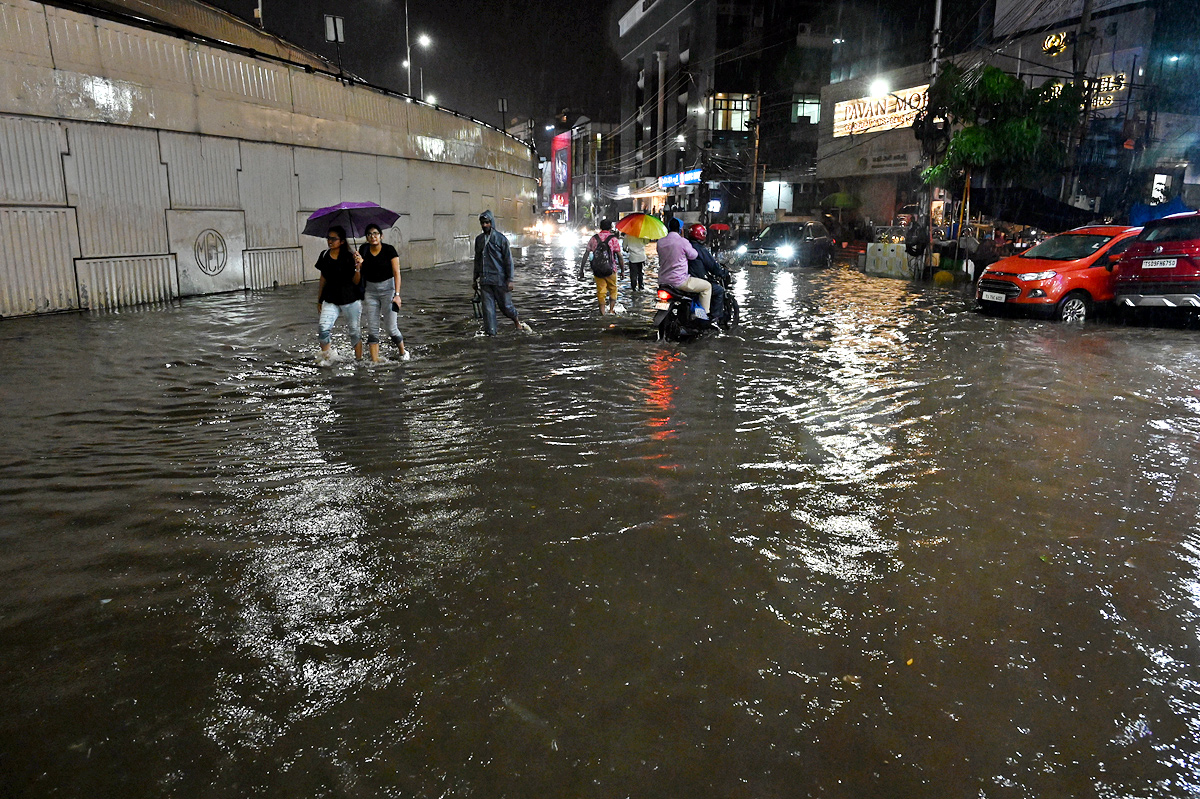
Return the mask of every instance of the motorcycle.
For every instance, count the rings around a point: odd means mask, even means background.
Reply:
[[[726,289],[724,307],[720,318],[712,320],[704,313],[697,294],[683,291],[670,286],[660,285],[657,290],[654,323],[657,333],[657,340],[680,341],[691,339],[713,331],[715,322],[718,328],[726,330],[738,323],[740,316],[740,309],[736,300],[728,291],[729,280],[727,271],[723,277],[710,276],[714,285],[719,284]]]

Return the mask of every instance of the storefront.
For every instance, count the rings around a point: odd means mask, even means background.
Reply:
[[[922,64],[863,79],[845,81],[823,87],[816,177],[824,185],[827,196],[837,196],[840,209],[861,221],[882,225],[889,224],[916,200],[920,187],[920,172],[923,167],[921,148],[911,129],[913,119],[928,103],[928,65]]]
[[[696,204],[701,181],[701,170],[697,168],[655,178],[638,179],[616,187],[615,198],[623,211],[642,211],[654,214],[660,214],[666,209],[686,211]],[[626,208],[624,201],[628,201],[632,204]]]

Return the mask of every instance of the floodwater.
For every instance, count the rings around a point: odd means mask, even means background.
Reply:
[[[519,273],[515,303],[540,334],[476,338],[465,265],[405,275],[402,326],[415,357],[409,363],[315,365],[315,286],[185,300],[173,306],[0,322],[4,438],[0,444],[0,797],[1181,797],[1200,793],[1200,480],[1200,332],[1099,324],[1078,327],[976,315],[963,292],[864,276],[849,269],[738,272],[735,289],[745,320],[736,334],[677,346],[649,339],[648,297],[623,299],[631,314],[612,324],[593,315],[590,288],[548,251],[534,252]]]

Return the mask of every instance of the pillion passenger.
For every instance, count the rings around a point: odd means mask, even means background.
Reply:
[[[692,244],[698,256],[688,259],[688,271],[691,276],[711,284],[712,296],[710,317],[715,325],[723,318],[725,303],[725,288],[723,284],[727,281],[727,275],[724,269],[706,247],[704,243],[707,237],[706,227],[698,223],[689,225],[687,229],[687,238]]]

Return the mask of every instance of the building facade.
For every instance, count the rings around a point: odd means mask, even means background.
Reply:
[[[833,41],[827,4],[803,2],[688,0],[640,0],[625,7],[616,31],[624,70],[619,197],[625,210],[668,210],[685,219],[723,220],[729,213],[761,212],[765,185],[770,204],[787,212],[816,196],[815,173],[820,86],[827,82]]]
[[[1194,208],[1200,199],[1200,96],[1193,90],[1200,75],[1197,39],[1200,29],[1195,5],[1177,0],[1093,0],[1089,36],[1079,35],[1083,0],[1045,6],[1010,0],[997,0],[984,41],[988,44],[949,56],[963,68],[986,63],[1024,80],[1031,87],[1072,82],[1079,71],[1091,89],[1091,103],[1071,165],[1053,184],[1036,187],[1047,197],[1068,203],[1102,218],[1124,220],[1133,202],[1157,203],[1179,196]],[[928,165],[910,127],[913,116],[925,103],[933,63],[920,59],[906,66],[873,71],[861,68],[821,89],[822,118],[816,174],[826,187],[855,197],[860,217],[878,222],[889,221],[924,193],[920,173]],[[870,63],[870,46],[857,63]]]

